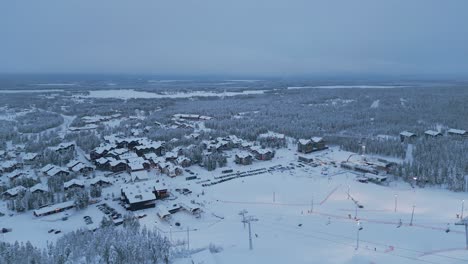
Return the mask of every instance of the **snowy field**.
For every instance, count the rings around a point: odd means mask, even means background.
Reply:
[[[79,97],[98,98],[114,98],[121,99],[144,98],[154,98],[158,99],[165,98],[180,98],[203,97],[216,97],[244,95],[248,95],[263,94],[266,90],[250,90],[239,92],[220,92],[218,93],[207,91],[179,92],[175,93],[155,93],[142,91],[138,91],[130,89],[123,89],[119,90],[93,90],[89,91],[89,95]]]
[[[199,219],[184,211],[173,214],[170,220],[161,220],[157,217],[155,208],[140,210],[136,214],[148,214],[139,222],[149,228],[156,228],[175,244],[195,250],[207,247],[211,243],[224,249],[220,253],[212,254],[207,251],[194,254],[194,260],[199,253],[209,263],[231,264],[238,263],[319,263],[370,263],[467,263],[468,253],[465,249],[465,237],[464,228],[452,225],[457,221],[456,214],[460,214],[462,200],[467,198],[466,194],[434,189],[413,189],[406,183],[392,182],[387,186],[357,182],[354,174],[332,165],[331,161],[339,162],[347,159],[351,153],[333,149],[312,154],[323,165],[316,167],[299,164],[293,150],[280,149],[272,161],[256,161],[250,166],[235,165],[230,158],[228,163],[232,169],[240,172],[282,165],[284,169],[272,169],[267,173],[235,179],[204,188],[199,182],[223,175],[220,168],[212,172],[196,166],[188,168],[202,179],[186,182],[187,173],[172,179],[152,171],[151,177],[164,183],[174,195],[173,199],[157,202],[169,208],[175,203],[183,202],[189,204],[192,199],[201,205],[203,212]],[[30,240],[34,245],[45,247],[48,241],[55,241],[61,234],[47,233],[51,229],[60,230],[64,233],[83,227],[93,228],[98,225],[104,214],[91,204],[85,211],[69,210],[58,214],[36,218],[30,212],[1,218],[2,226],[13,228],[13,232],[5,234],[0,239],[11,242]],[[114,177],[114,185],[103,190],[104,197],[110,197],[105,202],[122,213],[126,211],[116,202],[111,199],[113,193],[115,197],[119,197],[119,186],[125,176]],[[241,221],[240,210],[248,210],[247,214],[259,220],[252,222],[253,251],[249,251],[248,230]],[[189,188],[193,193],[186,196],[175,192],[175,188]],[[86,215],[91,216],[95,224],[87,226],[82,218]],[[191,263],[190,259],[178,259],[177,264]],[[413,226],[409,224],[414,204]],[[360,237],[359,248],[356,249],[358,232]],[[364,208],[357,209],[353,199]],[[68,221],[60,220],[68,213]],[[190,243],[186,245],[188,228]],[[362,230],[358,231],[358,220]],[[450,232],[446,232],[448,222]]]

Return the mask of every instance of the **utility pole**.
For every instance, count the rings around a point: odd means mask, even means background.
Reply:
[[[251,233],[251,222],[256,221],[258,221],[258,219],[257,219],[252,216],[249,216],[243,221],[248,224],[249,230],[249,249],[252,250],[253,250],[252,238]]]
[[[395,196],[395,201],[394,212],[397,212],[397,197],[398,197],[396,193],[395,195],[394,198]]]
[[[189,232],[189,228],[187,225],[187,249],[189,252],[190,248],[190,243],[189,240],[190,242]]]
[[[455,225],[464,225],[465,227],[466,243],[466,249],[468,249],[468,216],[467,218],[463,219],[459,222],[455,223]]]
[[[242,221],[244,225],[244,229],[245,229],[245,225],[246,221],[245,216],[248,212],[248,211],[244,209],[238,213],[240,214],[238,215],[242,215]]]
[[[413,224],[413,219],[414,215],[415,205],[413,205],[412,213],[411,218],[410,224],[408,225],[412,226]]]
[[[357,213],[358,205],[359,204],[355,203],[355,214],[354,218],[357,219]]]
[[[347,196],[348,201],[350,198],[350,185],[348,185]]]
[[[172,245],[172,225],[170,225],[170,241]]]

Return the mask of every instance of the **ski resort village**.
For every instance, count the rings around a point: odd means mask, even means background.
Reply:
[[[415,173],[403,179],[402,172],[412,162],[414,146],[420,141],[454,140],[459,143],[468,141],[467,131],[445,127],[436,131],[430,126],[420,132],[401,131],[392,135],[377,135],[370,144],[378,145],[391,140],[405,155],[375,154],[369,152],[366,138],[354,138],[355,151],[346,150],[339,144],[328,141],[327,131],[296,138],[269,129],[247,138],[216,130],[217,117],[194,113],[170,114],[165,121],[150,119],[140,112],[130,114],[115,112],[110,114],[73,116],[51,113],[62,121],[44,130],[13,128],[22,136],[4,141],[0,156],[0,226],[2,242],[31,243],[34,247],[45,248],[66,234],[74,231],[95,233],[104,228],[124,229],[133,224],[152,230],[166,240],[174,253],[164,259],[178,264],[198,263],[464,263],[468,262],[467,207],[468,197],[464,191],[453,191],[429,186],[427,179]],[[31,114],[51,114],[34,109],[12,114],[4,107],[2,119],[18,120]],[[154,137],[154,131],[177,131],[170,136]],[[234,121],[256,113],[248,112],[231,115]],[[71,96],[76,103],[82,100],[79,96]],[[461,188],[466,191],[468,182],[464,181]],[[379,106],[373,102],[372,109]]]

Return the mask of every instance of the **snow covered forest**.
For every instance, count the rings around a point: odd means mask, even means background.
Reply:
[[[168,263],[171,259],[173,254],[185,254],[182,250],[173,250],[166,238],[160,236],[156,231],[149,230],[142,228],[131,217],[124,220],[125,229],[120,229],[114,228],[112,224],[108,224],[104,220],[101,224],[103,228],[97,229],[95,232],[87,230],[80,230],[66,234],[62,237],[54,244],[49,244],[46,249],[40,249],[35,247],[28,242],[11,244],[0,242],[0,263],[9,264],[43,264],[54,263],[58,264],[77,263],[105,263],[114,264],[137,263],[149,264]]]

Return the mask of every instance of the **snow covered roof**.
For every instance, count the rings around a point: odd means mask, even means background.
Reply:
[[[148,160],[153,160],[159,157],[154,153],[147,153],[143,155],[144,158]]]
[[[96,177],[90,180],[89,183],[92,185],[94,185],[100,182],[108,183],[109,184],[111,183],[111,179],[110,181],[109,179],[105,177],[99,176],[100,177]]]
[[[298,140],[299,144],[304,145],[306,145],[311,143],[313,142],[309,139],[300,139]]]
[[[174,159],[178,157],[177,153],[175,152],[174,152],[170,151],[172,152],[167,152],[165,155],[166,158],[172,158]]]
[[[71,170],[74,172],[78,172],[87,167],[86,165],[80,162],[81,163],[79,163],[74,166],[73,166]]]
[[[156,208],[157,215],[161,218],[163,218],[167,217],[171,215],[167,207],[163,205],[157,205]]]
[[[78,160],[70,160],[72,161],[68,162],[66,166],[70,169],[79,164],[80,163],[82,163]]]
[[[416,134],[406,131],[404,131],[399,134],[402,136],[407,137],[411,137],[416,136]]]
[[[113,155],[118,156],[123,154],[129,152],[128,149],[124,148],[116,148],[118,149],[114,149],[108,152],[107,155]]]
[[[176,161],[177,163],[181,163],[185,161],[190,161],[190,159],[189,158],[184,156],[181,156],[177,158]]]
[[[130,177],[131,175],[131,181],[139,181],[148,180],[149,178],[148,172],[144,170],[139,170],[141,171],[135,171],[131,172]]]
[[[12,180],[18,177],[25,175],[25,172],[20,170],[16,170],[12,172],[7,174],[7,179],[8,177],[11,181]]]
[[[68,201],[66,202],[60,203],[52,205],[35,210],[34,209],[34,214],[37,216],[39,216],[53,212],[55,212],[61,210],[65,208],[70,208],[74,207],[74,201]]]
[[[54,165],[52,164],[48,164],[46,165],[42,168],[39,170],[43,173],[46,173],[53,168],[57,166]]]
[[[27,190],[24,186],[18,186],[13,188],[12,188],[5,191],[4,194],[10,195],[11,196],[15,196]]]
[[[114,167],[120,164],[126,164],[128,163],[124,160],[113,160],[111,161],[110,161],[109,165],[112,167]]]
[[[144,181],[142,182],[126,184],[125,184],[121,186],[121,190],[124,194],[131,204],[136,203],[156,200],[156,196],[154,193],[155,190],[161,190],[157,184],[149,181]]]
[[[323,138],[321,137],[312,137],[311,139],[314,143],[318,143],[323,141]]]
[[[441,133],[433,130],[428,130],[424,132],[426,134],[431,136],[435,136],[442,135]]]
[[[135,158],[138,158],[138,155],[134,152],[129,152],[121,155],[119,155],[119,159],[122,160],[127,160]]]
[[[33,193],[37,191],[47,192],[48,190],[47,186],[43,185],[45,184],[39,183],[35,185],[30,188],[30,192]]]
[[[69,147],[75,146],[75,143],[71,142],[68,142],[64,143],[60,143],[58,146],[54,147],[49,147],[49,149],[56,151],[58,151],[64,149],[71,148]]]
[[[30,161],[35,159],[38,155],[37,153],[24,153],[22,156],[23,160],[25,160]]]
[[[98,147],[93,150],[95,153],[100,155],[107,151],[109,151],[117,147],[115,146],[117,145],[111,144],[106,144],[102,145]]]
[[[67,173],[68,175],[68,171],[67,169],[55,166],[54,167],[46,172],[47,175],[52,176],[57,175],[59,173],[64,172],[62,173]]]
[[[246,152],[239,152],[238,154],[237,152],[235,156],[238,158],[243,159],[250,157],[252,157],[252,155],[250,153]]]
[[[69,188],[74,185],[78,185],[79,186],[84,187],[84,182],[81,180],[75,179],[73,179],[69,181],[64,183],[64,188]]]
[[[455,129],[449,129],[447,132],[451,134],[455,134],[464,135],[467,133],[465,130]]]

